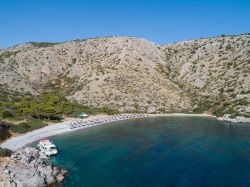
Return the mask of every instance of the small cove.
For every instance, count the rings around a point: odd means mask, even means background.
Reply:
[[[69,175],[64,186],[89,186],[93,187],[98,186],[189,186],[250,186],[250,126],[237,126],[226,124],[215,119],[203,117],[157,117],[153,118],[137,119],[132,120],[113,122],[109,124],[57,136],[51,138],[54,143],[59,147],[60,154],[52,159],[54,163],[62,166],[69,170]]]

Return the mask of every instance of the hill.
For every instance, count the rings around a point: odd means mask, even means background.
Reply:
[[[30,94],[36,96],[48,91],[64,93],[70,101],[86,106],[98,108],[105,107],[116,109],[122,112],[140,112],[155,113],[178,112],[202,112],[207,111],[217,115],[230,114],[234,116],[250,116],[250,35],[239,35],[237,36],[223,36],[214,38],[193,40],[163,46],[143,39],[128,37],[113,37],[78,40],[62,43],[29,43],[2,50],[0,52],[0,87],[2,98],[13,95],[23,95]]]

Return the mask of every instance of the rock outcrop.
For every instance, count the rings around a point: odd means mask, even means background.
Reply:
[[[39,153],[35,148],[27,147],[14,152],[11,157],[7,157],[1,162],[0,169],[0,187],[41,187],[48,186],[53,184],[60,183],[64,180],[65,174],[68,173],[64,170],[51,164],[49,158]]]
[[[232,116],[230,114],[226,114],[221,117],[216,118],[221,121],[224,121],[234,123],[250,123],[250,118],[247,118],[243,116],[230,117]]]

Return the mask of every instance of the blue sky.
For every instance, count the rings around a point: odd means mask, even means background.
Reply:
[[[160,44],[170,43],[194,38],[209,37],[225,34],[238,34],[250,32],[250,0],[164,0],[73,0],[0,0],[0,15],[1,19],[0,36],[0,48],[5,48],[17,44],[33,41],[40,41],[57,42],[70,40],[104,36],[127,36],[142,37]]]

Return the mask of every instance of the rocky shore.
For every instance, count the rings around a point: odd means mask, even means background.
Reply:
[[[221,121],[224,121],[234,123],[250,123],[250,118],[247,118],[243,116],[236,116],[235,118],[231,118],[230,114],[226,114],[222,117],[218,117],[217,119]]]
[[[67,171],[58,167],[52,165],[49,159],[44,155],[40,153],[37,149],[30,147],[26,147],[13,152],[10,157],[0,158],[0,187],[43,187],[52,185],[57,183],[61,183],[64,179]]]

